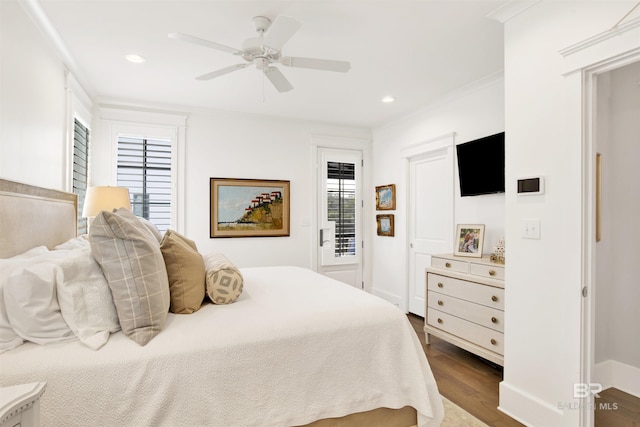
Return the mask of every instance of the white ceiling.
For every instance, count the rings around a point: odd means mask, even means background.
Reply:
[[[369,127],[375,127],[425,106],[460,88],[503,70],[503,41],[502,24],[486,16],[507,2],[503,0],[376,0],[314,0],[280,1],[209,0],[187,1],[39,0],[42,9],[57,31],[75,63],[72,67],[91,96],[99,102],[124,102],[208,108]],[[301,22],[303,27],[284,45],[283,55],[351,61],[352,68],[347,74],[279,66],[294,88],[291,92],[278,93],[259,71],[251,67],[208,81],[196,81],[195,76],[244,61],[230,54],[168,38],[168,32],[181,32],[240,49],[243,39],[257,36],[250,19],[258,14],[273,19],[279,15],[290,16]],[[128,52],[145,56],[148,62],[138,65],[127,62],[124,57]],[[382,104],[381,97],[392,94],[397,100],[392,104]]]

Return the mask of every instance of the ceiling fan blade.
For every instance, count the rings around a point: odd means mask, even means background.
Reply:
[[[346,61],[329,60],[312,58],[288,57],[282,57],[279,62],[286,66],[290,67],[314,69],[321,70],[339,72],[347,72],[351,67],[350,62]]]
[[[271,82],[279,92],[285,92],[293,89],[293,87],[290,83],[281,72],[278,68],[273,67],[269,67],[264,69],[264,73]]]
[[[282,47],[298,30],[301,26],[301,23],[294,19],[286,16],[278,16],[268,30],[263,40],[263,46],[271,49],[275,51],[280,51]]]
[[[203,80],[203,81],[212,79],[229,73],[238,70],[245,68],[251,64],[238,64],[230,66],[202,75],[195,78],[198,80]]]
[[[179,40],[211,48],[229,53],[236,54],[240,54],[244,53],[243,51],[227,46],[214,42],[196,37],[181,33],[176,32],[174,33],[169,33],[168,37],[172,39]]]

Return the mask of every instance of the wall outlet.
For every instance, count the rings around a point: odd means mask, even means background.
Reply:
[[[540,239],[540,219],[534,218],[536,219],[522,219],[522,238],[527,239]]]

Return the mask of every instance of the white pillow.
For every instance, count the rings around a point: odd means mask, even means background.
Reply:
[[[17,269],[30,262],[35,258],[49,251],[45,246],[40,246],[32,249],[22,254],[6,259],[0,259],[0,353],[15,348],[23,343],[23,339],[16,333],[11,325],[7,312],[3,294],[3,290],[11,273]]]
[[[24,339],[40,344],[47,344],[75,338],[74,334],[63,319],[57,299],[56,282],[61,271],[56,262],[62,260],[69,255],[70,251],[51,251],[36,257],[30,262],[25,264],[11,272],[3,289],[3,294],[9,320],[15,332]]]
[[[81,238],[76,238],[81,240],[70,241],[65,247],[72,247],[77,244],[76,249],[68,251],[68,255],[56,262],[60,270],[57,276],[56,284],[57,296],[62,315],[67,324],[82,343],[94,350],[98,350],[108,341],[110,333],[120,330],[120,326],[116,310],[108,283],[99,265],[92,256],[88,240]]]

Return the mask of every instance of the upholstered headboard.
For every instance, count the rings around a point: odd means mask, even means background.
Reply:
[[[12,181],[0,179],[0,258],[7,258],[24,252],[31,248],[44,245],[51,248],[77,235],[77,196],[72,193],[48,189]]]

